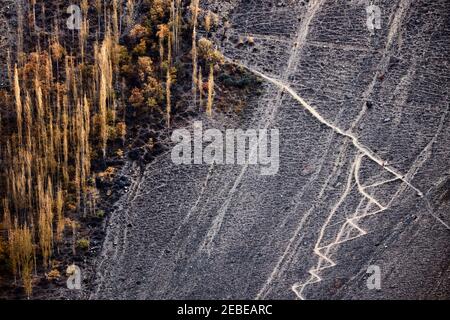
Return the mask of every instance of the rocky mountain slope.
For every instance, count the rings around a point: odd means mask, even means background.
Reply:
[[[248,107],[237,117],[227,117],[217,112],[210,118],[202,118],[205,128],[263,128],[280,130],[280,169],[276,176],[260,176],[260,167],[251,165],[237,166],[177,166],[172,163],[169,152],[161,155],[142,172],[131,162],[121,173],[133,178],[131,186],[118,202],[108,223],[106,239],[96,266],[97,278],[91,298],[114,299],[386,299],[398,298],[441,299],[450,297],[449,240],[450,209],[449,186],[450,127],[449,104],[450,5],[448,1],[379,0],[375,3],[381,10],[381,29],[368,30],[365,1],[312,0],[308,1],[231,0],[201,1],[202,6],[220,14],[221,27],[215,34],[216,41],[227,59],[257,75],[263,82],[263,95],[248,96]],[[381,290],[369,290],[366,283],[368,266],[379,266],[381,271]]]

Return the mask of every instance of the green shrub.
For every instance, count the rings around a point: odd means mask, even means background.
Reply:
[[[77,247],[83,250],[88,250],[90,245],[90,243],[89,239],[84,238],[77,240]]]

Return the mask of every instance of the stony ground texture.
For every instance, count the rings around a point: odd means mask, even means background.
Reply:
[[[202,1],[202,7],[219,11],[224,24],[214,35],[227,58],[263,78],[264,94],[258,98],[252,98],[247,109],[237,121],[216,114],[204,124],[216,128],[277,128],[281,134],[279,174],[272,176],[261,176],[258,166],[174,166],[168,153],[160,157],[142,173],[131,165],[124,169],[124,174],[132,175],[134,183],[118,203],[110,220],[103,250],[97,264],[98,278],[92,298],[113,299],[369,299],[415,298],[436,299],[450,297],[450,215],[450,122],[449,107],[450,3],[446,0],[385,0],[373,2],[381,8],[381,28],[372,34],[367,26],[366,1],[322,0],[243,0]],[[366,271],[371,264],[381,267],[381,290],[369,290],[366,285]]]

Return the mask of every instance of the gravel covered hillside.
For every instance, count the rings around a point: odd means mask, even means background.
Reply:
[[[203,119],[204,125],[213,128],[264,128],[280,130],[280,170],[276,176],[261,176],[258,166],[175,166],[168,153],[160,156],[141,174],[131,163],[122,172],[133,177],[133,184],[117,204],[110,220],[102,253],[97,262],[97,279],[92,298],[111,299],[379,299],[402,298],[437,299],[450,297],[449,241],[450,207],[450,122],[449,107],[450,3],[445,0],[428,1],[416,0],[375,1],[381,9],[381,29],[368,30],[365,1],[322,0],[300,1],[243,0],[239,1],[201,1],[202,6],[220,14],[221,27],[213,36],[227,59],[260,77],[263,82],[263,95],[248,97],[246,110],[236,118],[226,118],[217,113],[210,119]],[[366,285],[366,271],[371,264],[381,268],[381,290],[369,290]]]

